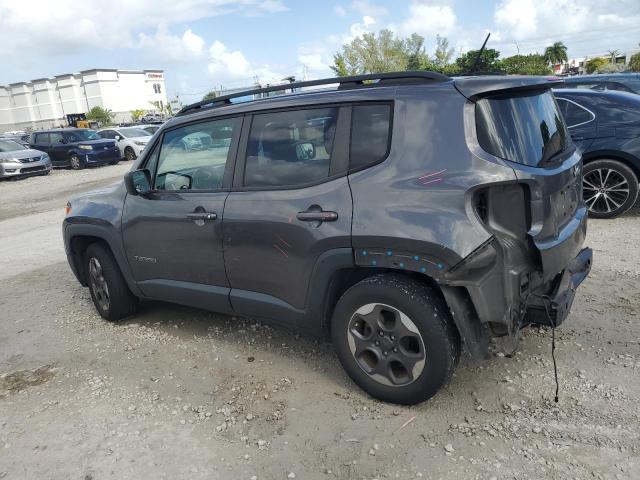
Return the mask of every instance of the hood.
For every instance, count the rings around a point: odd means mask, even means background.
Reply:
[[[7,159],[12,158],[21,159],[39,157],[45,155],[45,152],[33,149],[27,149],[23,150],[18,150],[10,152],[0,152],[0,159]]]
[[[141,136],[137,137],[129,137],[129,140],[141,142],[146,143],[148,143],[152,137],[153,136]]]

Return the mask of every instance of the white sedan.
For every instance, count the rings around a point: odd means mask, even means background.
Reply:
[[[139,156],[146,146],[149,141],[152,137],[148,132],[138,127],[115,127],[100,130],[98,133],[101,137],[115,140],[122,157],[128,160],[134,160]]]

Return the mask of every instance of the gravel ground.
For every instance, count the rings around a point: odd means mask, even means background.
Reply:
[[[639,267],[635,248],[640,231],[638,210],[613,221],[591,221],[587,243],[594,248],[595,260],[592,275],[579,290],[571,315],[556,333],[561,402],[555,405],[549,330],[536,328],[525,331],[519,351],[510,358],[498,355],[480,365],[463,358],[450,385],[427,403],[412,407],[391,406],[372,400],[355,387],[342,370],[331,347],[258,322],[155,302],[144,303],[137,318],[110,325],[96,315],[87,290],[78,285],[66,264],[60,244],[59,220],[67,195],[121,178],[129,164],[79,172],[57,171],[50,176],[0,184],[0,237],[4,250],[12,246],[16,255],[0,255],[0,479],[141,479],[398,479],[640,479],[640,384]],[[40,244],[48,255],[36,255],[30,247]]]

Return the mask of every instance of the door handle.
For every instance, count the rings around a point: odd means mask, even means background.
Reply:
[[[310,221],[323,222],[336,221],[338,218],[338,213],[331,211],[309,211],[298,212],[297,219],[303,221]]]
[[[216,213],[204,212],[193,212],[195,213],[190,213],[186,214],[186,218],[187,218],[191,220],[213,220],[217,219],[217,215]]]

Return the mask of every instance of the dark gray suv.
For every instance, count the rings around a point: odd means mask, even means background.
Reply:
[[[265,319],[332,339],[343,366],[356,383],[373,396],[390,402],[413,404],[430,398],[450,379],[463,347],[475,360],[486,357],[490,337],[517,338],[519,330],[531,323],[558,325],[567,317],[576,289],[590,271],[592,250],[583,247],[588,213],[581,195],[582,158],[572,143],[550,88],[558,84],[542,77],[449,77],[427,72],[406,72],[302,82],[234,94],[190,105],[162,126],[121,184],[70,200],[63,226],[66,251],[71,268],[82,285],[88,286],[99,314],[111,321],[135,314],[139,298],[163,300],[224,313]],[[336,83],[336,89],[309,89]],[[291,92],[268,96],[285,88]]]

